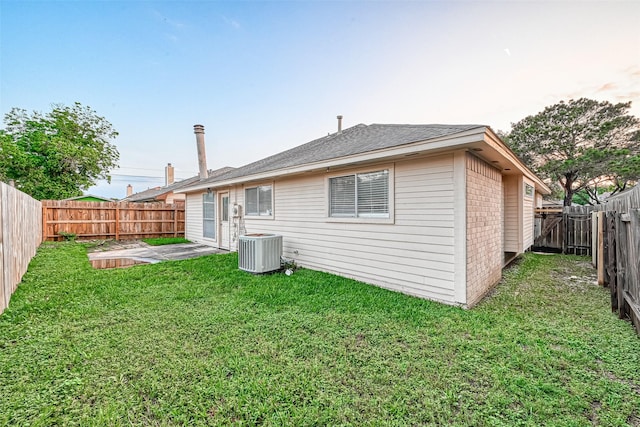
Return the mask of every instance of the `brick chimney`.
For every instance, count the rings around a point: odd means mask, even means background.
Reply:
[[[167,186],[173,184],[175,179],[174,178],[174,168],[171,163],[168,163],[166,167],[165,168],[165,186]]]
[[[126,193],[126,197],[128,197],[132,195],[133,193],[133,188],[131,184],[128,184],[127,186]]]
[[[199,173],[200,179],[206,179],[208,176],[205,147],[204,132],[204,125],[195,124],[194,127],[194,132],[196,136],[197,148],[198,155]]]

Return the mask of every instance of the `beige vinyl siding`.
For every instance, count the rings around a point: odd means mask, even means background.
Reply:
[[[521,217],[519,213],[520,197],[519,189],[521,180],[520,177],[511,175],[503,175],[504,206],[504,227],[503,231],[504,247],[504,252],[513,252],[517,253],[521,252],[520,237],[521,227],[520,229]]]
[[[193,242],[205,242],[203,235],[203,212],[202,193],[192,193],[186,195],[185,206],[185,238]]]
[[[207,239],[203,237],[202,226],[202,195],[205,193],[188,193],[185,202],[185,213],[186,217],[185,226],[185,238],[193,242],[203,243],[217,247],[215,239]]]
[[[275,233],[283,235],[284,256],[295,259],[300,266],[334,273],[409,294],[455,304],[454,297],[453,154],[435,158],[406,161],[376,166],[366,169],[371,171],[393,168],[394,182],[390,182],[395,209],[393,213],[394,223],[377,223],[373,221],[341,222],[328,218],[326,179],[330,174],[321,173],[274,181],[274,218],[269,220],[244,217],[247,233]]]
[[[529,185],[534,188],[535,183],[523,176],[523,222],[522,220],[523,228],[523,251],[528,249],[534,244],[534,220],[535,210],[534,212],[535,204],[535,189],[533,196],[527,196],[524,191],[524,185]]]

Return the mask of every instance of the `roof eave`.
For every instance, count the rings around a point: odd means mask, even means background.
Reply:
[[[290,167],[271,170],[266,172],[238,177],[232,179],[201,183],[180,189],[177,193],[185,193],[230,186],[241,183],[265,180],[276,177],[280,177],[329,168],[339,167],[352,164],[381,160],[387,158],[439,151],[449,148],[458,148],[474,142],[482,141],[487,127],[480,126],[469,130],[441,137],[409,143],[400,146],[382,149],[354,155],[341,157],[318,162],[304,164]]]
[[[520,159],[497,135],[491,128],[486,128],[485,138],[485,142],[491,146],[495,150],[513,166],[522,172],[522,174],[531,180],[535,183],[536,190],[541,193],[546,195],[551,194],[551,189],[532,171],[523,163]]]

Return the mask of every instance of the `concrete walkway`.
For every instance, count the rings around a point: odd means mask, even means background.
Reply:
[[[227,251],[196,243],[190,243],[156,246],[152,246],[140,241],[132,242],[116,243],[104,248],[97,248],[92,252],[88,253],[89,261],[124,258],[151,263],[169,260],[179,260],[193,258],[205,255],[221,253],[226,253]]]

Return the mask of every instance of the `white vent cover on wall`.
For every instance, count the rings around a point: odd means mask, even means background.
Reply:
[[[282,236],[271,234],[249,234],[240,236],[239,241],[238,251],[239,269],[253,273],[263,273],[280,269],[280,262],[282,254]]]

